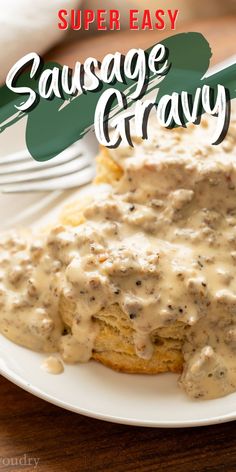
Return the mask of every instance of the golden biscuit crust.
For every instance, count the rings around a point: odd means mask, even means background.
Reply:
[[[174,325],[157,329],[152,333],[153,353],[151,359],[143,359],[137,356],[133,341],[133,337],[134,331],[132,327],[132,323],[128,318],[126,314],[122,312],[118,304],[107,307],[94,316],[94,321],[98,328],[92,358],[97,361],[117,371],[128,373],[134,373],[155,374],[165,372],[181,373],[183,366],[182,345],[184,340],[186,327],[183,323],[178,322]],[[64,322],[70,330],[76,313],[76,304],[62,296],[60,303],[60,314]]]
[[[177,322],[168,327],[160,328],[152,333],[153,349],[153,354],[150,360],[141,358],[136,354],[133,339],[134,330],[132,328],[132,323],[117,304],[108,307],[100,311],[94,318],[94,322],[99,327],[92,356],[93,359],[117,371],[128,373],[154,374],[166,372],[180,373],[183,368],[183,361],[182,348],[187,327],[183,323]],[[112,158],[106,148],[101,148],[100,152],[97,158],[97,176],[94,183],[114,183],[120,180],[123,173],[122,169]],[[65,208],[61,216],[61,223],[68,225],[76,226],[87,221],[82,211],[90,201],[89,198],[85,202],[83,199],[83,205],[79,202],[72,203]],[[75,314],[76,305],[72,302],[62,296],[60,305],[61,317],[70,330]]]

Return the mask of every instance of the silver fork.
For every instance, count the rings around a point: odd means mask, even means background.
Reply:
[[[79,187],[90,182],[94,176],[95,172],[95,161],[94,157],[97,152],[97,142],[92,132],[89,135],[71,146],[54,158],[48,161],[42,162],[37,162],[31,157],[27,151],[22,151],[6,156],[0,158],[0,192],[5,193],[39,192],[63,190]]]

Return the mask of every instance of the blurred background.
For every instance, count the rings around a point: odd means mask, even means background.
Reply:
[[[146,0],[145,3],[141,0],[134,0],[131,2],[141,7],[139,8],[150,8],[155,10],[160,8],[165,9],[169,8],[174,9],[180,9],[180,14],[178,20],[178,22],[189,20],[205,18],[214,17],[224,15],[228,15],[232,13],[236,13],[236,0],[205,0],[207,1],[199,0],[172,0],[168,1],[162,0]]]
[[[220,19],[227,16],[232,22],[232,15],[236,13],[236,0],[126,0],[88,0],[84,1],[80,0],[0,0],[0,82],[4,81],[7,73],[12,65],[21,57],[28,52],[34,51],[43,54],[57,44],[61,44],[76,41],[78,51],[78,41],[88,39],[97,32],[93,31],[89,32],[77,31],[62,31],[58,29],[58,21],[57,14],[58,10],[62,8],[69,9],[74,8],[85,9],[89,8],[94,9],[102,8],[107,9],[116,8],[121,10],[122,26],[122,31],[127,29],[127,17],[126,12],[131,8],[137,8],[141,10],[149,8],[154,11],[161,8],[165,10],[169,8],[173,9],[179,9],[180,11],[177,21],[177,27],[176,32],[185,25],[191,24],[195,21]],[[161,39],[164,34],[157,31],[155,32]],[[164,33],[167,37],[171,30],[166,29]],[[150,32],[140,32],[143,37]],[[97,35],[104,35],[104,32],[99,31]],[[129,35],[136,34],[133,30]],[[111,35],[117,34],[112,31]],[[224,33],[227,34],[227,27]],[[216,31],[219,26],[215,26]],[[133,43],[130,47],[134,47]]]

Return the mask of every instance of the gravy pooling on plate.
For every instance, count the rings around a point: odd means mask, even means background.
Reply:
[[[236,390],[236,169],[235,137],[236,123],[233,119],[228,135],[219,146],[203,144],[209,125],[205,120],[201,127],[192,126],[185,130],[153,130],[153,137],[146,142],[138,142],[134,149],[120,148],[109,152],[123,170],[123,176],[113,188],[101,193],[96,187],[92,200],[83,211],[86,221],[77,227],[58,225],[38,236],[13,234],[3,236],[0,247],[0,331],[11,340],[33,350],[45,352],[60,352],[64,362],[85,362],[90,360],[98,328],[93,316],[105,307],[118,303],[122,310],[132,322],[134,330],[134,342],[137,355],[147,359],[152,356],[151,333],[157,328],[174,324],[178,321],[185,325],[185,340],[183,344],[184,367],[179,384],[192,398],[213,398],[225,395]],[[61,294],[76,305],[75,316],[70,329],[60,306]]]

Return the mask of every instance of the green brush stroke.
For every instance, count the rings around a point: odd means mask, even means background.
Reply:
[[[25,101],[23,95],[18,95],[11,91],[4,85],[0,90],[0,133],[27,115],[26,140],[28,149],[33,158],[38,161],[45,161],[51,159],[75,142],[83,137],[93,125],[95,111],[98,100],[104,91],[110,88],[110,84],[103,84],[99,92],[88,92],[75,98],[65,97],[61,99],[55,98],[48,100],[40,97],[38,105],[33,110],[26,113],[17,113],[15,106]],[[169,50],[168,62],[172,66],[162,82],[157,86],[154,82],[154,74],[149,79],[149,91],[157,89],[156,104],[163,95],[184,91],[194,94],[196,89],[205,85],[209,85],[213,88],[220,84],[228,88],[230,99],[236,98],[236,64],[232,65],[208,78],[202,78],[208,70],[212,53],[209,44],[202,34],[194,32],[177,34],[160,42]],[[38,87],[38,79],[29,79],[29,73],[24,73],[18,79],[17,86],[28,86],[36,91]],[[127,79],[127,84],[116,83],[111,85],[121,92],[125,92],[129,96],[129,87],[135,85],[135,81]],[[56,66],[62,67],[54,63],[46,63],[42,70]],[[66,98],[70,103],[60,110]],[[146,50],[148,56],[153,46]],[[134,103],[131,99],[130,105]]]

